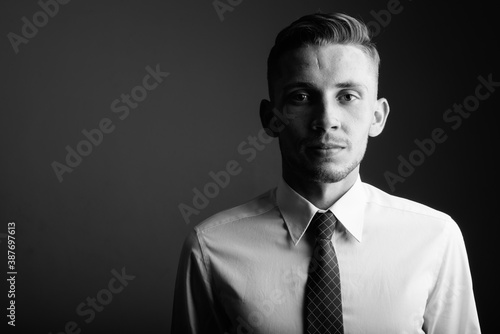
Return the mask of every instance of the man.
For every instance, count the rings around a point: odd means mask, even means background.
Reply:
[[[389,113],[389,105],[386,99],[377,97],[379,56],[364,24],[344,14],[315,14],[302,17],[279,33],[268,58],[268,80],[270,100],[262,100],[260,114],[263,126],[270,135],[278,137],[282,159],[282,179],[278,187],[245,204],[217,214],[198,225],[186,239],[178,270],[171,333],[476,333],[480,332],[467,256],[462,236],[457,224],[447,215],[420,204],[390,195],[360,181],[359,170],[369,137],[377,136],[382,132]]]

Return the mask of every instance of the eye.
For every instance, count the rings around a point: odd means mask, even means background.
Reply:
[[[294,93],[290,95],[289,100],[291,103],[296,104],[305,104],[309,102],[310,102],[310,98],[309,94],[302,92],[297,92],[299,93]]]
[[[341,95],[339,98],[340,101],[345,102],[351,102],[360,98],[356,95],[351,93],[348,93]]]

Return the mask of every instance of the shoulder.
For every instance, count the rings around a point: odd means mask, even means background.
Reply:
[[[377,206],[391,211],[410,214],[411,215],[416,215],[425,216],[433,219],[442,220],[452,220],[448,214],[421,203],[408,199],[390,194],[376,187],[366,183],[363,183],[364,188],[367,195],[367,205]]]
[[[277,207],[275,198],[276,188],[269,190],[245,203],[217,213],[198,224],[195,228],[196,233],[203,233],[231,224],[237,224],[249,219],[257,217],[270,211]]]
[[[363,183],[366,195],[366,208],[371,214],[371,219],[390,227],[403,234],[407,235],[412,239],[422,239],[428,244],[435,240],[440,248],[446,247],[451,244],[463,244],[463,237],[459,226],[453,218],[448,214],[424,204],[408,199],[389,194],[369,184]]]
[[[425,229],[430,232],[439,234],[460,233],[457,223],[453,220],[449,214],[433,208],[429,206],[412,200],[389,194],[367,183],[363,183],[366,195],[366,201],[367,207],[380,213],[381,217],[386,217],[398,224],[411,224]]]

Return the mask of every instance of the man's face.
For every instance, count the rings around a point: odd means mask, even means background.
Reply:
[[[329,44],[324,46],[307,46],[285,53],[280,60],[280,78],[274,81],[274,106],[286,116],[290,123],[279,134],[279,140],[282,157],[283,170],[285,179],[291,177],[324,183],[337,182],[352,174],[356,176],[367,145],[368,135],[377,136],[381,131],[388,112],[388,106],[385,99],[377,100],[377,77],[374,62],[357,46],[347,45]],[[381,103],[385,111],[381,114]]]

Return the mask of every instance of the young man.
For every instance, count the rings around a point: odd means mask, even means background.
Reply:
[[[282,161],[282,179],[278,187],[245,204],[217,214],[197,226],[187,238],[181,256],[176,285],[172,327],[172,333],[446,333],[452,334],[480,332],[467,256],[462,236],[457,224],[447,215],[420,204],[390,195],[360,181],[359,168],[369,139],[382,133],[389,111],[387,99],[377,97],[379,56],[363,23],[344,14],[315,14],[302,17],[280,32],[268,60],[268,79],[270,99],[261,101],[260,116],[266,131],[279,139]]]

